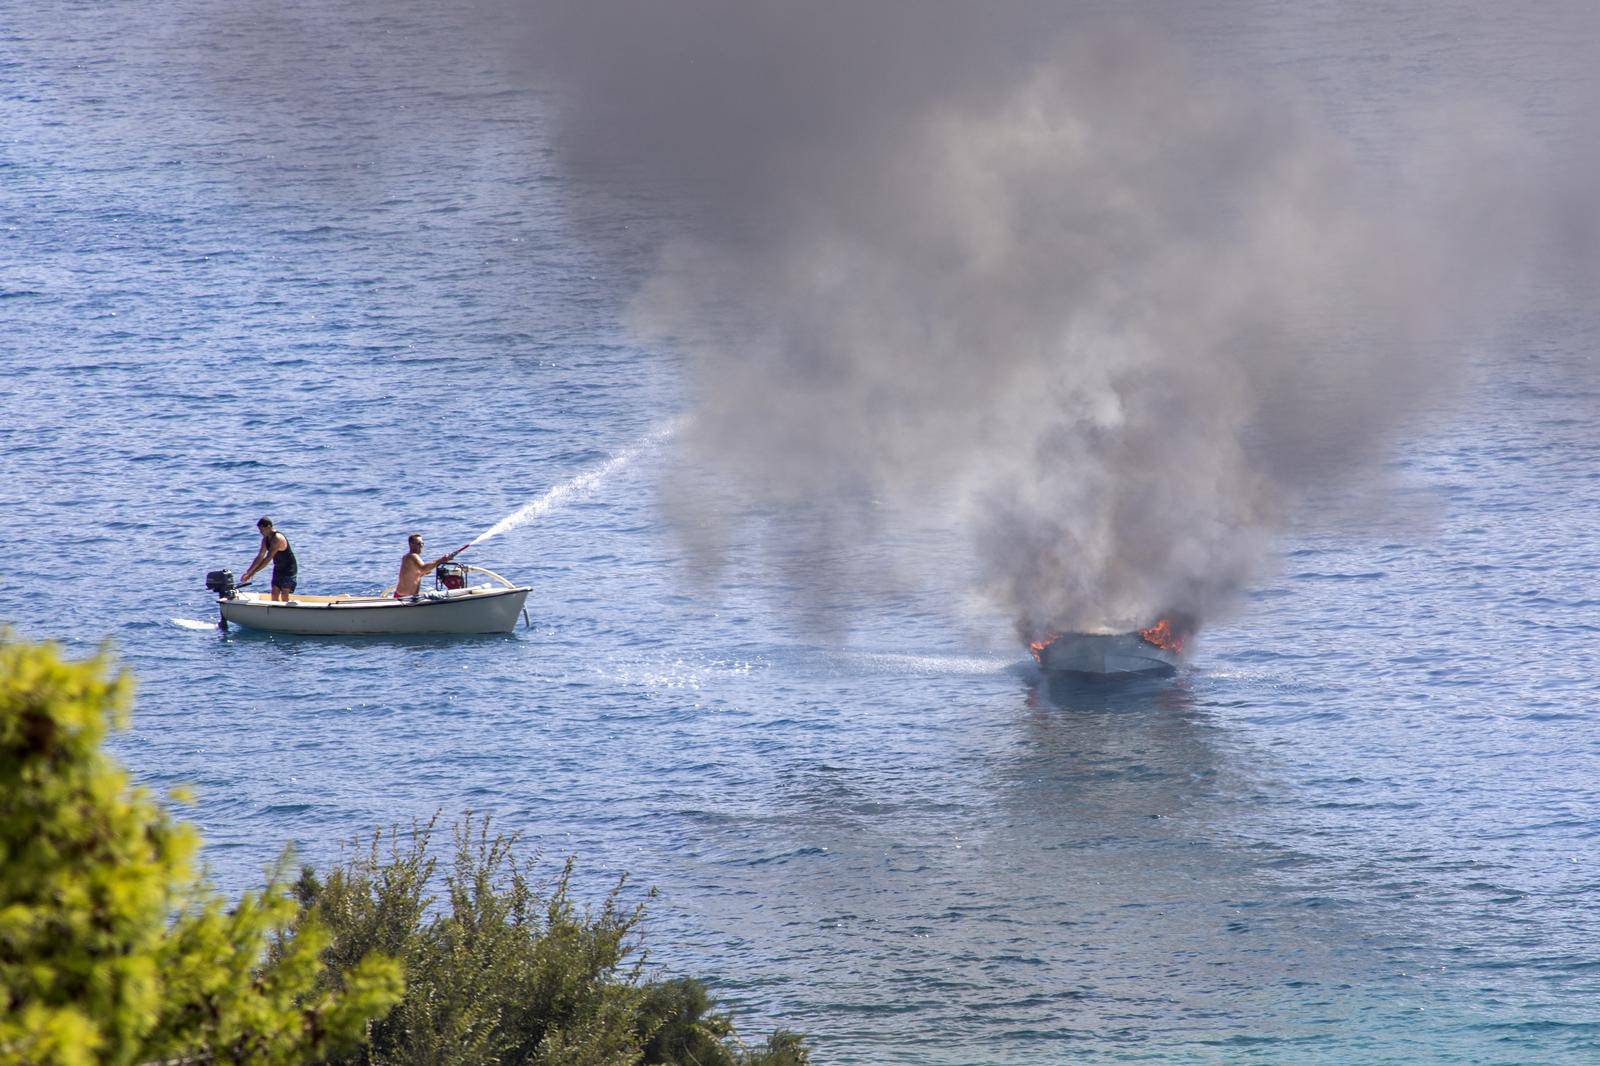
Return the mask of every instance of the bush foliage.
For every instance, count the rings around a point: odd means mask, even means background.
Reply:
[[[718,1012],[703,983],[692,979],[643,982],[639,930],[644,905],[625,905],[620,881],[596,909],[579,911],[571,897],[572,860],[549,884],[537,885],[508,835],[491,833],[489,823],[467,817],[453,828],[453,859],[441,878],[432,849],[435,821],[401,833],[375,834],[368,847],[321,879],[308,867],[296,888],[310,921],[334,931],[325,991],[338,992],[348,967],[371,951],[392,955],[404,961],[408,993],[391,1014],[370,1026],[366,1042],[326,1062],[366,1066],[481,1066],[508,1062],[533,1066],[628,1066],[657,1063],[678,1066],[804,1066],[809,1056],[799,1035],[781,1031],[756,1050],[741,1045],[727,1016]],[[442,885],[442,899],[432,899],[429,886]]]
[[[352,960],[337,991],[321,980],[329,933],[315,922],[304,922],[294,946],[263,967],[271,939],[290,925],[298,909],[280,890],[247,895],[231,908],[198,876],[193,864],[198,837],[189,827],[176,823],[99,748],[109,724],[124,722],[132,687],[126,673],[112,675],[106,654],[84,663],[65,663],[53,647],[18,643],[0,631],[0,1062],[64,1066],[143,1063],[297,1063],[323,1056],[360,1037],[366,1024],[400,999],[402,983],[399,964],[374,954]]]
[[[432,1066],[516,1063],[531,1066],[806,1066],[809,1054],[800,1035],[780,1030],[758,1049],[744,1047],[699,980],[644,981],[639,931],[643,905],[625,905],[620,881],[597,909],[579,909],[571,898],[572,861],[549,884],[536,884],[510,838],[469,816],[455,827],[452,862],[441,875],[431,848],[435,823],[372,838],[371,846],[319,878],[309,867],[290,892],[275,883],[228,906],[194,868],[198,839],[100,750],[108,726],[124,724],[133,686],[104,653],[84,663],[65,662],[53,646],[21,643],[0,630],[0,1063],[43,1066],[331,1063]]]

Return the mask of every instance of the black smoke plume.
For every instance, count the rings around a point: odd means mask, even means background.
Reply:
[[[442,98],[464,65],[526,79],[547,94],[573,220],[591,220],[597,249],[616,239],[615,207],[640,220],[657,247],[632,306],[632,322],[651,343],[687,356],[692,407],[665,495],[669,513],[708,569],[745,529],[768,531],[773,553],[822,603],[830,590],[916,575],[930,564],[906,548],[897,575],[863,569],[857,544],[912,545],[906,529],[954,532],[969,585],[1031,636],[1049,629],[1132,628],[1168,611],[1213,618],[1273,559],[1273,541],[1291,522],[1325,522],[1328,495],[1359,496],[1363,518],[1383,512],[1381,459],[1411,417],[1451,391],[1463,361],[1522,300],[1540,257],[1563,264],[1539,282],[1543,298],[1567,309],[1599,279],[1593,4],[1560,0],[1525,11],[1486,0],[1421,0],[1405,7],[1355,0],[1074,3],[1063,0],[469,0],[461,6],[300,3],[226,7],[227,71],[246,71],[241,114],[314,112],[346,130],[385,133],[383,96],[347,100],[333,89],[340,64],[359,65],[367,85],[391,62],[397,78],[439,89],[407,96],[411,108]],[[739,507],[707,510],[697,490],[710,476]],[[618,245],[618,277],[636,276],[639,239]],[[741,512],[782,519],[740,526]]]
[[[950,522],[968,542],[980,590],[1015,618],[1024,636],[1050,629],[1134,628],[1169,610],[1213,616],[1271,559],[1271,542],[1312,491],[1371,471],[1405,418],[1451,382],[1458,354],[1518,281],[1531,252],[1534,148],[1509,110],[1458,101],[1415,116],[1416,134],[1364,155],[1294,94],[1194,59],[1194,26],[1079,12],[1065,5],[697,0],[669,4],[617,2],[536,6],[532,49],[540,75],[561,86],[563,147],[576,175],[625,173],[681,206],[681,221],[634,307],[639,330],[691,357],[696,398],[682,457],[732,483],[747,501],[833,517],[814,526],[852,536],[880,521]],[[844,545],[825,545],[817,559],[849,557]]]

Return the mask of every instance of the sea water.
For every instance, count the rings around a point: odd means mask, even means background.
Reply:
[[[262,513],[290,537],[308,593],[378,588],[392,581],[411,531],[444,549],[626,451],[691,402],[675,355],[630,343],[619,326],[637,281],[592,241],[644,248],[662,205],[627,201],[583,219],[548,148],[549,100],[471,67],[442,87],[426,53],[384,52],[434,16],[421,4],[371,16],[370,55],[307,93],[247,93],[226,60],[261,28],[224,4],[147,8],[5,4],[0,293],[0,619],[84,656],[107,638],[140,682],[132,728],[112,746],[144,785],[194,785],[207,863],[229,893],[257,885],[286,844],[317,864],[374,827],[473,808],[552,858],[577,854],[582,887],[596,897],[621,871],[660,891],[647,926],[655,968],[705,976],[751,1032],[782,1024],[814,1034],[819,1063],[1296,1062],[1600,1062],[1600,742],[1596,738],[1600,491],[1592,317],[1532,307],[1474,367],[1454,406],[1419,415],[1389,462],[1397,502],[1382,523],[1307,524],[1283,538],[1281,567],[1201,637],[1190,667],[1172,679],[1117,685],[1045,681],[1001,620],[975,616],[938,567],[898,598],[832,590],[835,633],[804,623],[784,569],[738,544],[720,573],[698,571],[661,515],[662,448],[638,454],[590,491],[477,545],[473,561],[531,585],[532,629],[483,639],[310,640],[214,630],[204,572],[249,563]],[[1358,134],[1396,70],[1444,69],[1457,47],[1512,54],[1543,46],[1518,12],[1478,25],[1471,43],[1424,32],[1409,8],[1364,24],[1321,4],[1303,34],[1268,42]],[[170,58],[181,41],[203,42],[213,67]]]

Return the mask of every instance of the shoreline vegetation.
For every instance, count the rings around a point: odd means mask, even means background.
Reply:
[[[105,650],[85,662],[67,662],[54,645],[24,642],[0,629],[0,1062],[44,1066],[176,1066],[326,1063],[341,1066],[653,1066],[807,1066],[810,1052],[802,1035],[779,1029],[758,1046],[747,1046],[698,979],[647,977],[641,925],[645,904],[624,903],[622,879],[597,907],[582,907],[570,894],[574,858],[549,880],[539,881],[513,835],[495,832],[487,819],[465,815],[452,826],[450,862],[441,863],[433,845],[439,819],[373,835],[368,846],[322,872],[306,866],[291,885],[280,877],[230,903],[207,882],[197,860],[201,839],[101,749],[108,727],[125,728],[134,683]]]

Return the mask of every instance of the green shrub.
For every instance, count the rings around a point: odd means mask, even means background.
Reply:
[[[715,1011],[715,1003],[703,982],[692,978],[679,978],[647,984],[637,1031],[645,1038],[642,1063],[681,1066],[804,1066],[810,1060],[801,1035],[781,1029],[770,1037],[764,1049],[752,1050],[739,1046],[729,1015]]]
[[[339,989],[318,990],[328,932],[314,922],[303,923],[296,943],[263,968],[270,937],[287,927],[297,908],[282,892],[270,887],[229,909],[192,867],[198,839],[192,828],[175,822],[100,749],[108,724],[124,722],[132,685],[125,672],[110,676],[105,653],[85,663],[65,663],[53,646],[18,643],[0,631],[0,1062],[68,1066],[141,1063],[300,1063],[359,1038],[367,1024],[401,997],[399,965],[375,955],[352,959]]]
[[[407,995],[391,1014],[371,1024],[364,1045],[324,1059],[327,1063],[384,1066],[531,1064],[535,1066],[628,1066],[657,1063],[678,1066],[804,1066],[809,1056],[798,1034],[779,1032],[757,1051],[742,1048],[726,1015],[717,1012],[703,984],[687,979],[650,983],[641,981],[643,958],[638,935],[644,905],[625,905],[620,880],[596,910],[578,910],[571,899],[572,860],[549,884],[537,885],[515,850],[516,840],[469,816],[453,829],[453,862],[440,879],[431,848],[437,819],[402,832],[376,833],[367,847],[321,879],[308,868],[296,888],[309,916],[332,931],[333,947],[325,954],[329,992],[338,989],[352,961],[376,950],[402,959],[407,976]],[[434,884],[441,886],[443,899],[429,895]]]
[[[441,878],[430,850],[433,821],[404,834],[374,835],[370,848],[319,878],[308,868],[289,894],[275,882],[229,907],[193,868],[199,838],[190,827],[173,820],[100,749],[109,723],[123,723],[132,684],[103,654],[85,663],[66,663],[52,646],[17,643],[0,630],[0,1062],[20,1066],[91,1066],[333,1063],[458,1066],[511,1063],[535,1066],[805,1066],[809,1055],[799,1035],[780,1031],[759,1049],[746,1049],[698,980],[642,981],[641,906],[624,904],[620,880],[596,910],[576,908],[571,896],[572,861],[547,885],[535,885],[510,838],[467,816],[455,830],[453,860]]]

